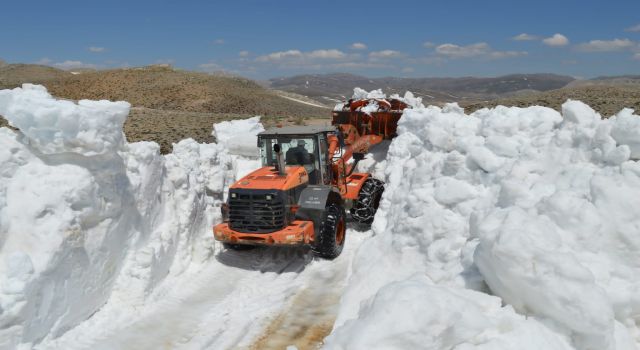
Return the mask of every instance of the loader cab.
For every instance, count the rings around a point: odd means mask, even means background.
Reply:
[[[327,135],[335,131],[335,127],[283,127],[270,129],[263,132],[258,135],[258,146],[260,151],[262,166],[275,167],[277,163],[276,153],[274,150],[274,145],[278,144],[284,157],[286,167],[295,166],[303,166],[309,176],[309,184],[315,185],[320,184],[331,184],[331,176],[328,155],[328,146]]]

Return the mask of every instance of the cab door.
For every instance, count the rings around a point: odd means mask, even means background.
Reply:
[[[318,146],[319,153],[316,158],[319,162],[318,168],[320,173],[319,182],[321,184],[330,185],[332,177],[331,174],[331,168],[330,163],[328,157],[328,144],[326,132],[321,134],[318,134]]]

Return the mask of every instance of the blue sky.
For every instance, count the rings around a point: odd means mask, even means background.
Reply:
[[[640,0],[589,1],[564,0],[518,1],[284,1],[86,1],[4,1],[0,7],[0,59],[13,63],[40,63],[67,69],[82,67],[107,68],[165,63],[189,70],[226,71],[256,79],[262,79],[304,73],[347,72],[369,76],[492,76],[511,73],[551,72],[582,77],[605,75],[640,74]]]

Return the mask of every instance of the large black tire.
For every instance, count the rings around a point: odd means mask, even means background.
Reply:
[[[340,255],[343,249],[346,238],[346,215],[344,207],[336,203],[332,203],[326,206],[323,216],[319,234],[316,238],[312,248],[313,252],[322,258],[331,260],[334,259]]]
[[[355,201],[350,211],[352,217],[360,226],[369,227],[373,221],[374,217],[379,205],[382,194],[384,191],[384,184],[382,181],[372,178],[368,178],[363,185],[360,191],[357,201]]]
[[[238,251],[252,250],[252,249],[256,248],[255,246],[251,245],[237,244],[227,243],[223,243],[223,247],[226,249]]]

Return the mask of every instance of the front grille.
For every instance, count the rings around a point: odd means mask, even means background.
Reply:
[[[240,232],[253,233],[265,233],[277,231],[285,227],[285,206],[281,197],[277,192],[267,193],[260,193],[249,190],[247,191],[230,193],[229,200],[229,224],[232,229]],[[269,201],[266,196],[272,196]]]

